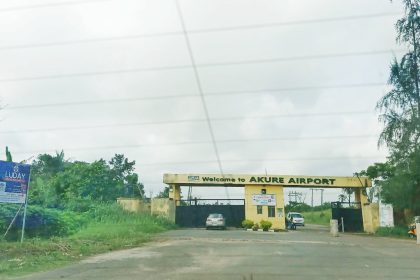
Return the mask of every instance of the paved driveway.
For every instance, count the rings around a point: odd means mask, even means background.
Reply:
[[[90,258],[78,264],[52,271],[28,276],[20,279],[42,280],[49,279],[70,279],[74,280],[91,279],[184,279],[204,280],[227,279],[256,280],[265,279],[420,279],[420,247],[411,240],[399,240],[347,234],[332,238],[325,227],[315,226],[308,226],[297,230],[283,233],[249,232],[240,230],[210,231],[199,229],[187,229],[171,231],[158,236],[155,241],[139,248],[109,253]]]

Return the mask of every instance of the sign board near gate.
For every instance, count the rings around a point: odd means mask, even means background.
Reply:
[[[252,194],[252,199],[253,205],[257,205],[266,206],[264,205],[271,206],[276,206],[276,198],[274,194],[254,194],[253,196]]]
[[[21,204],[25,203],[28,188],[29,180],[30,169],[30,165],[11,162],[0,161],[0,203],[14,203]]]
[[[379,206],[380,225],[382,227],[394,227],[393,210],[393,208],[391,204],[386,204],[380,203]]]

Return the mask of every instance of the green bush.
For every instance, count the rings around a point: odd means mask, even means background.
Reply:
[[[262,229],[264,230],[262,231],[267,231],[271,228],[272,224],[270,221],[261,220],[260,224]]]
[[[396,226],[394,227],[379,227],[375,233],[375,235],[380,236],[402,237],[408,237],[408,228],[403,226]]]
[[[250,229],[254,226],[254,222],[250,220],[246,220],[248,219],[242,221],[242,227],[246,229]]]
[[[74,212],[51,209],[33,205],[28,205],[27,212],[25,230],[25,235],[28,237],[40,237],[63,236],[69,235],[75,233],[87,223],[87,220],[85,216]],[[16,213],[19,207],[16,205],[3,205],[0,209],[0,231],[5,232]],[[23,220],[23,208],[17,217],[6,238],[16,240],[20,234]]]
[[[252,230],[255,231],[256,231],[260,228],[259,227],[258,223],[256,223],[252,226]]]
[[[174,225],[164,218],[154,217],[148,214],[131,213],[123,210],[121,206],[116,203],[91,203],[87,211],[82,213],[73,211],[53,209],[29,204],[27,214],[25,232],[25,236],[29,238],[37,237],[41,238],[58,237],[67,236],[76,234],[82,229],[86,229],[86,233],[90,231],[94,228],[98,231],[103,231],[103,236],[111,234],[111,227],[116,235],[122,234],[126,235],[128,231],[134,234],[141,232],[153,233],[162,231],[164,229],[172,228]],[[0,232],[4,233],[17,211],[19,207],[18,205],[3,205],[0,208]],[[6,238],[9,240],[16,240],[20,237],[23,218],[23,208],[15,221]]]

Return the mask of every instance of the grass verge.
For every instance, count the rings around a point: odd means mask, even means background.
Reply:
[[[387,237],[405,238],[407,239],[409,238],[408,233],[408,228],[404,226],[397,226],[393,227],[379,227],[375,233],[376,236]]]
[[[331,218],[331,211],[329,208],[328,210],[316,211],[310,212],[306,212],[302,213],[305,219],[305,223],[308,224],[328,225],[329,225]]]
[[[174,227],[174,225],[166,220],[146,214],[133,214],[124,212],[117,208],[112,208],[99,215],[93,217],[91,222],[77,233],[67,237],[54,237],[47,239],[34,238],[25,240],[23,244],[16,242],[0,241],[0,279],[12,276],[16,276],[28,273],[47,270],[62,266],[89,256],[110,251],[135,247],[149,241],[154,234],[165,231]]]

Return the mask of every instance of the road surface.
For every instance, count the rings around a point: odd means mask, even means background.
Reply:
[[[184,229],[171,231],[157,236],[155,240],[142,247],[95,256],[73,265],[59,269],[18,278],[28,280],[67,279],[71,280],[94,279],[140,279],[144,280],[159,279],[207,280],[226,279],[256,280],[265,279],[420,279],[420,247],[412,240],[403,240],[373,237],[364,235],[346,234],[334,238],[329,235],[327,228],[319,226],[306,226],[305,228],[299,227],[297,231],[279,233],[263,232],[252,232],[240,230],[208,231],[201,229]]]

